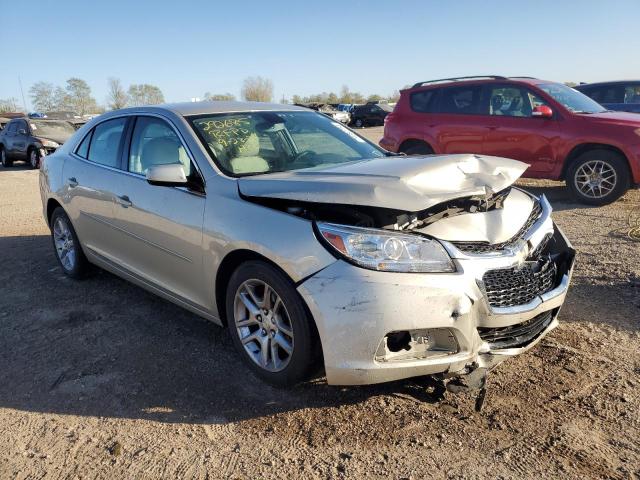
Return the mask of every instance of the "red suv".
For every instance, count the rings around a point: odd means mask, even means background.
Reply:
[[[531,165],[524,175],[532,178],[563,179],[577,199],[587,204],[600,205],[615,201],[633,185],[640,183],[640,114],[609,111],[582,93],[562,84],[525,77],[468,77],[420,82],[403,91],[394,111],[386,117],[384,135],[379,144],[387,150],[409,154],[475,153],[511,158],[525,162]]]

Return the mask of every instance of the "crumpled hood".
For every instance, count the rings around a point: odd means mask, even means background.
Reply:
[[[328,203],[379,207],[416,212],[455,198],[488,194],[502,190],[517,180],[529,166],[525,163],[498,157],[468,154],[455,155],[409,156],[384,157],[345,163],[333,166],[238,178],[238,186],[242,195],[253,197],[265,197],[319,203]]]
[[[36,138],[42,140],[46,140],[53,141],[61,145],[69,139],[71,135],[66,136],[64,135],[47,136],[37,135]]]

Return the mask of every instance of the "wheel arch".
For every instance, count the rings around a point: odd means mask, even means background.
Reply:
[[[59,207],[63,208],[61,204],[55,199],[53,198],[49,198],[47,202],[46,211],[47,224],[51,227],[51,218],[55,209]]]
[[[402,141],[398,148],[399,153],[404,150],[402,149],[409,148],[414,146],[418,146],[425,145],[432,150],[431,151],[435,152],[433,146],[427,141],[423,139],[413,138],[409,138]]]
[[[592,150],[608,150],[621,156],[624,160],[631,176],[631,170],[628,158],[621,149],[610,144],[596,143],[584,143],[574,146],[567,156],[563,164],[560,179],[566,180],[566,175],[571,164],[581,155]]]
[[[262,261],[273,267],[294,283],[289,274],[285,271],[275,262],[261,254],[251,250],[245,249],[238,249],[230,252],[223,258],[217,270],[215,280],[215,297],[218,316],[223,325],[227,325],[225,302],[228,284],[232,274],[241,264],[250,261]]]

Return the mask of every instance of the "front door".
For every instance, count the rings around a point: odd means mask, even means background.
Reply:
[[[145,172],[152,165],[178,163],[182,165],[187,176],[192,178],[199,175],[175,130],[164,119],[150,116],[138,116],[135,123],[126,162],[126,171],[121,174],[115,190],[115,217],[119,235],[118,243],[120,263],[131,272],[167,292],[198,306],[205,306],[211,304],[210,289],[203,280],[202,249],[205,197],[203,193],[180,187],[153,186],[146,181]]]
[[[553,152],[553,140],[559,136],[559,121],[555,118],[541,118],[532,116],[533,107],[546,105],[545,101],[528,89],[513,85],[497,85],[491,84],[486,87],[488,100],[486,122],[488,129],[484,140],[482,149],[484,154],[514,159],[530,164],[530,166],[525,175],[536,176],[554,170],[556,161]]]

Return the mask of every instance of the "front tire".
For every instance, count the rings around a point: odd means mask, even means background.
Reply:
[[[85,276],[89,269],[89,263],[84,254],[76,233],[67,214],[62,207],[57,207],[53,212],[50,223],[53,245],[56,257],[65,274],[75,279],[79,279]]]
[[[357,118],[354,122],[354,126],[358,128],[364,128],[365,125],[363,120],[359,118]]]
[[[41,160],[40,155],[38,149],[32,147],[32,148],[29,149],[28,154],[29,164],[32,169],[39,169]]]
[[[405,147],[403,146],[400,150],[401,153],[405,153],[407,155],[429,155],[434,153],[430,146],[425,143],[415,143]]]
[[[5,147],[0,147],[0,162],[4,168],[8,168],[12,166],[13,162],[13,161],[9,159],[5,149],[3,148]]]
[[[239,266],[231,277],[227,288],[226,301],[226,313],[229,332],[239,353],[247,365],[265,382],[277,386],[291,386],[308,378],[315,368],[318,355],[318,344],[311,318],[302,299],[290,279],[274,267],[263,261],[249,261]]]
[[[567,171],[566,183],[573,196],[581,203],[597,206],[605,205],[613,202],[625,194],[630,186],[630,173],[625,159],[618,153],[603,149],[597,149],[583,153],[572,163]]]

